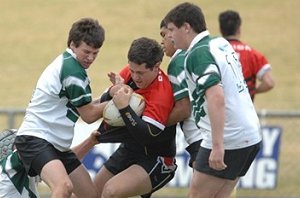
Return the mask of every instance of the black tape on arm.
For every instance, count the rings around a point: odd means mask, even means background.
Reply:
[[[124,108],[119,110],[120,113],[124,121],[129,132],[136,141],[143,145],[147,145],[147,144],[155,142],[157,136],[161,135],[162,130],[155,126],[151,124],[146,122],[134,112],[130,106],[128,106]]]
[[[103,102],[111,100],[112,98],[109,93],[110,91],[110,87],[107,91],[102,94],[100,98],[100,102]]]

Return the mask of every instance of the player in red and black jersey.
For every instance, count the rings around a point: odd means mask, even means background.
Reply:
[[[238,12],[230,10],[220,13],[219,18],[220,31],[221,31],[223,37],[227,39],[239,56],[240,61],[242,66],[242,71],[252,100],[254,100],[255,94],[260,93],[266,92],[270,90],[274,87],[274,82],[272,78],[271,71],[271,66],[266,58],[263,54],[256,50],[252,48],[244,42],[240,41],[241,31],[241,25],[242,21],[240,17]],[[257,86],[257,79],[260,82]]]
[[[150,197],[153,192],[161,188],[173,178],[177,166],[175,162],[176,147],[175,143],[176,127],[174,126],[165,128],[170,113],[174,105],[172,88],[167,75],[160,68],[163,56],[163,51],[159,44],[154,40],[143,37],[133,41],[128,53],[129,64],[118,74],[113,73],[109,73],[109,77],[114,84],[100,99],[105,100],[112,99],[119,110],[127,127],[121,127],[114,130],[102,124],[99,129],[102,134],[99,139],[100,142],[122,142],[120,146],[105,163],[95,178],[95,183],[99,192],[105,197],[129,197],[139,195],[143,197]],[[145,109],[141,117],[137,116],[129,105],[129,100],[133,91],[140,94],[144,97],[146,104]],[[107,134],[110,140],[105,140]],[[110,133],[115,135],[110,136]]]

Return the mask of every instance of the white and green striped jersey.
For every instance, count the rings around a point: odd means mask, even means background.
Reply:
[[[167,69],[169,79],[172,85],[174,96],[175,101],[177,101],[189,96],[189,92],[185,77],[184,64],[185,55],[185,51],[179,50],[178,49],[172,57],[168,66],[168,71]],[[191,115],[190,117],[184,120],[181,124],[181,128],[183,132],[185,139],[188,144],[192,144],[192,143],[202,139],[202,135],[195,123],[193,116]]]
[[[0,197],[11,198],[35,198],[39,197],[37,191],[37,184],[34,177],[29,177],[26,172],[21,161],[18,156],[17,151],[14,151],[14,152],[10,154],[4,158],[0,161]]]
[[[192,100],[192,106],[193,113],[197,126],[205,130],[204,139],[201,145],[206,148],[212,148],[212,139],[210,122],[207,113],[207,103],[205,95],[205,91],[210,87],[218,84],[223,88],[225,101],[225,116],[224,139],[224,149],[234,149],[243,148],[258,143],[261,139],[259,121],[254,107],[248,92],[247,87],[242,74],[241,66],[233,49],[229,43],[223,38],[219,37],[211,38],[208,31],[204,31],[195,37],[186,53],[185,65],[185,69],[187,77],[187,81]]]
[[[58,56],[43,72],[38,81],[29,105],[27,108],[23,123],[19,129],[17,135],[29,135],[38,137],[44,139],[55,146],[54,147],[61,151],[69,150],[74,134],[74,126],[79,117],[76,107],[82,106],[92,101],[92,98],[90,86],[90,81],[85,70],[76,59],[76,56],[71,49],[67,49],[64,53]]]

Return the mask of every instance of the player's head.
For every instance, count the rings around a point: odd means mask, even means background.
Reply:
[[[103,44],[105,37],[105,32],[103,28],[98,22],[97,20],[90,18],[83,18],[73,23],[73,24],[69,32],[68,42],[67,43],[68,47],[70,47],[72,41],[74,43],[75,47],[77,47],[82,43],[80,42],[84,42],[88,45],[94,48],[100,48]]]
[[[178,5],[169,11],[165,17],[165,21],[170,32],[169,36],[172,38],[176,48],[183,49],[187,48],[189,46],[191,38],[207,29],[204,15],[201,9],[201,8],[194,4],[187,2]]]
[[[129,66],[131,72],[131,76],[134,81],[139,88],[146,88],[157,76],[159,71],[159,67],[163,59],[164,54],[162,49],[158,42],[152,39],[144,37],[142,37],[133,41],[128,52],[128,56]]]
[[[226,10],[228,11],[221,12],[219,15],[219,25],[220,31],[223,37],[233,36],[237,34],[240,28],[242,21],[238,12],[231,10]]]
[[[87,69],[93,62],[96,58],[100,48],[103,44],[105,37],[105,32],[103,28],[98,22],[97,20],[90,18],[83,18],[73,23],[73,24],[69,32],[69,35],[67,43],[68,47],[76,54],[76,58],[81,65],[85,68]]]
[[[160,24],[160,34],[162,38],[161,44],[163,48],[163,52],[164,51],[166,56],[171,57],[172,57],[175,52],[176,52],[176,48],[175,48],[171,38],[169,37],[168,36],[168,32],[167,25],[163,19]]]

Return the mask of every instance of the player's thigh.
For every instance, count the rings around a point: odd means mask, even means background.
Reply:
[[[41,176],[42,180],[48,184],[51,189],[55,189],[54,188],[63,186],[67,185],[71,185],[71,181],[67,173],[63,164],[60,160],[56,159],[57,160],[52,160],[46,163],[43,167],[41,171]]]
[[[72,182],[73,186],[73,193],[79,197],[86,197],[84,198],[93,197],[97,197],[97,192],[94,184],[89,174],[83,166],[84,165],[81,165],[79,166],[69,174],[69,176]]]
[[[146,172],[144,168],[138,165],[133,165],[111,178],[106,184],[104,188],[103,194],[108,196],[127,197],[128,197],[145,194],[151,191],[152,187],[151,181],[149,176],[147,172]]]
[[[223,186],[220,191],[216,194],[215,198],[219,198],[228,197],[235,198],[235,187],[239,179],[239,177],[234,180],[226,180],[225,184]]]
[[[94,178],[94,183],[98,192],[98,194],[100,194],[101,195],[105,184],[108,180],[114,176],[114,174],[109,171],[105,166],[102,166],[102,167],[98,172]]]
[[[192,181],[190,187],[190,196],[188,197],[195,197],[199,198],[206,197],[211,197],[217,193],[222,188],[226,181],[226,180],[221,178],[206,174],[195,170],[193,173]]]

